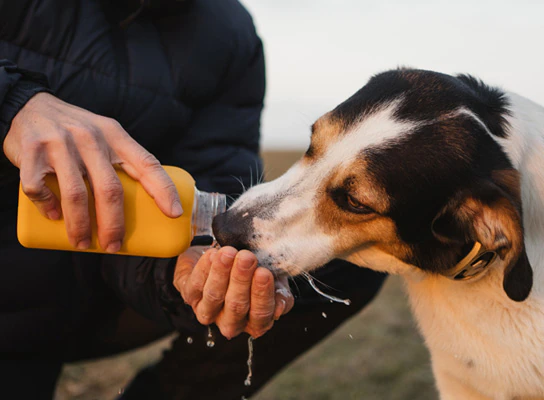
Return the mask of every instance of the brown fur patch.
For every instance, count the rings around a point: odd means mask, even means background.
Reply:
[[[325,232],[334,238],[334,254],[339,255],[350,253],[365,246],[374,246],[385,252],[405,261],[411,253],[409,246],[402,242],[397,234],[395,223],[386,215],[389,205],[389,199],[384,189],[377,185],[372,176],[366,173],[366,164],[364,159],[360,158],[349,165],[340,167],[333,170],[317,192],[319,197],[317,204],[316,223]],[[365,214],[358,214],[342,208],[331,196],[331,192],[337,189],[342,189],[349,193],[360,202],[376,211],[375,213]]]
[[[325,152],[330,143],[335,141],[343,131],[343,124],[337,119],[332,117],[331,113],[329,112],[320,117],[312,126],[312,133],[310,146],[303,158],[303,162],[312,162],[320,158]]]
[[[491,177],[494,182],[511,197],[517,204],[521,204],[521,181],[520,174],[517,170],[513,169],[505,169],[501,170],[496,170],[491,172]]]

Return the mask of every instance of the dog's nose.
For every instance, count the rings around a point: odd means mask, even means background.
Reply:
[[[252,228],[250,224],[250,218],[243,218],[236,212],[228,211],[218,215],[213,219],[212,227],[215,238],[221,246],[232,246],[238,250],[245,249],[250,249],[249,240]]]

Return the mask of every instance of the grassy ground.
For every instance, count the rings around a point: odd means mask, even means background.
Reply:
[[[333,335],[300,358],[274,378],[261,392],[254,396],[254,400],[411,400],[437,400],[430,369],[428,354],[415,328],[399,277],[390,277],[376,300],[365,310],[340,327]],[[55,400],[69,400],[114,399],[140,368],[159,359],[161,351],[170,344],[167,339],[148,347],[116,357],[89,362],[66,365],[60,379]],[[264,154],[267,179],[272,179],[281,173],[298,158],[300,152],[273,152]]]

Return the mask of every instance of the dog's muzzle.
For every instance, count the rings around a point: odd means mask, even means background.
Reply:
[[[215,238],[221,246],[231,246],[239,250],[246,249],[251,251],[251,240],[253,233],[252,218],[248,218],[246,213],[243,217],[239,211],[228,210],[230,211],[218,215],[213,219],[212,227]]]

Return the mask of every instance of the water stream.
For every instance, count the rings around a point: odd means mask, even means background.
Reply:
[[[248,374],[244,383],[245,386],[250,386],[251,384],[252,373],[253,353],[253,343],[254,339],[251,335],[248,339],[248,358],[247,362],[248,370]]]
[[[313,279],[310,275],[306,275],[306,279],[307,278],[310,285],[317,293],[331,301],[342,303],[349,306],[351,304],[351,300],[349,299],[343,299],[330,295],[327,294],[320,290],[316,285]],[[326,318],[326,314],[324,317]]]

